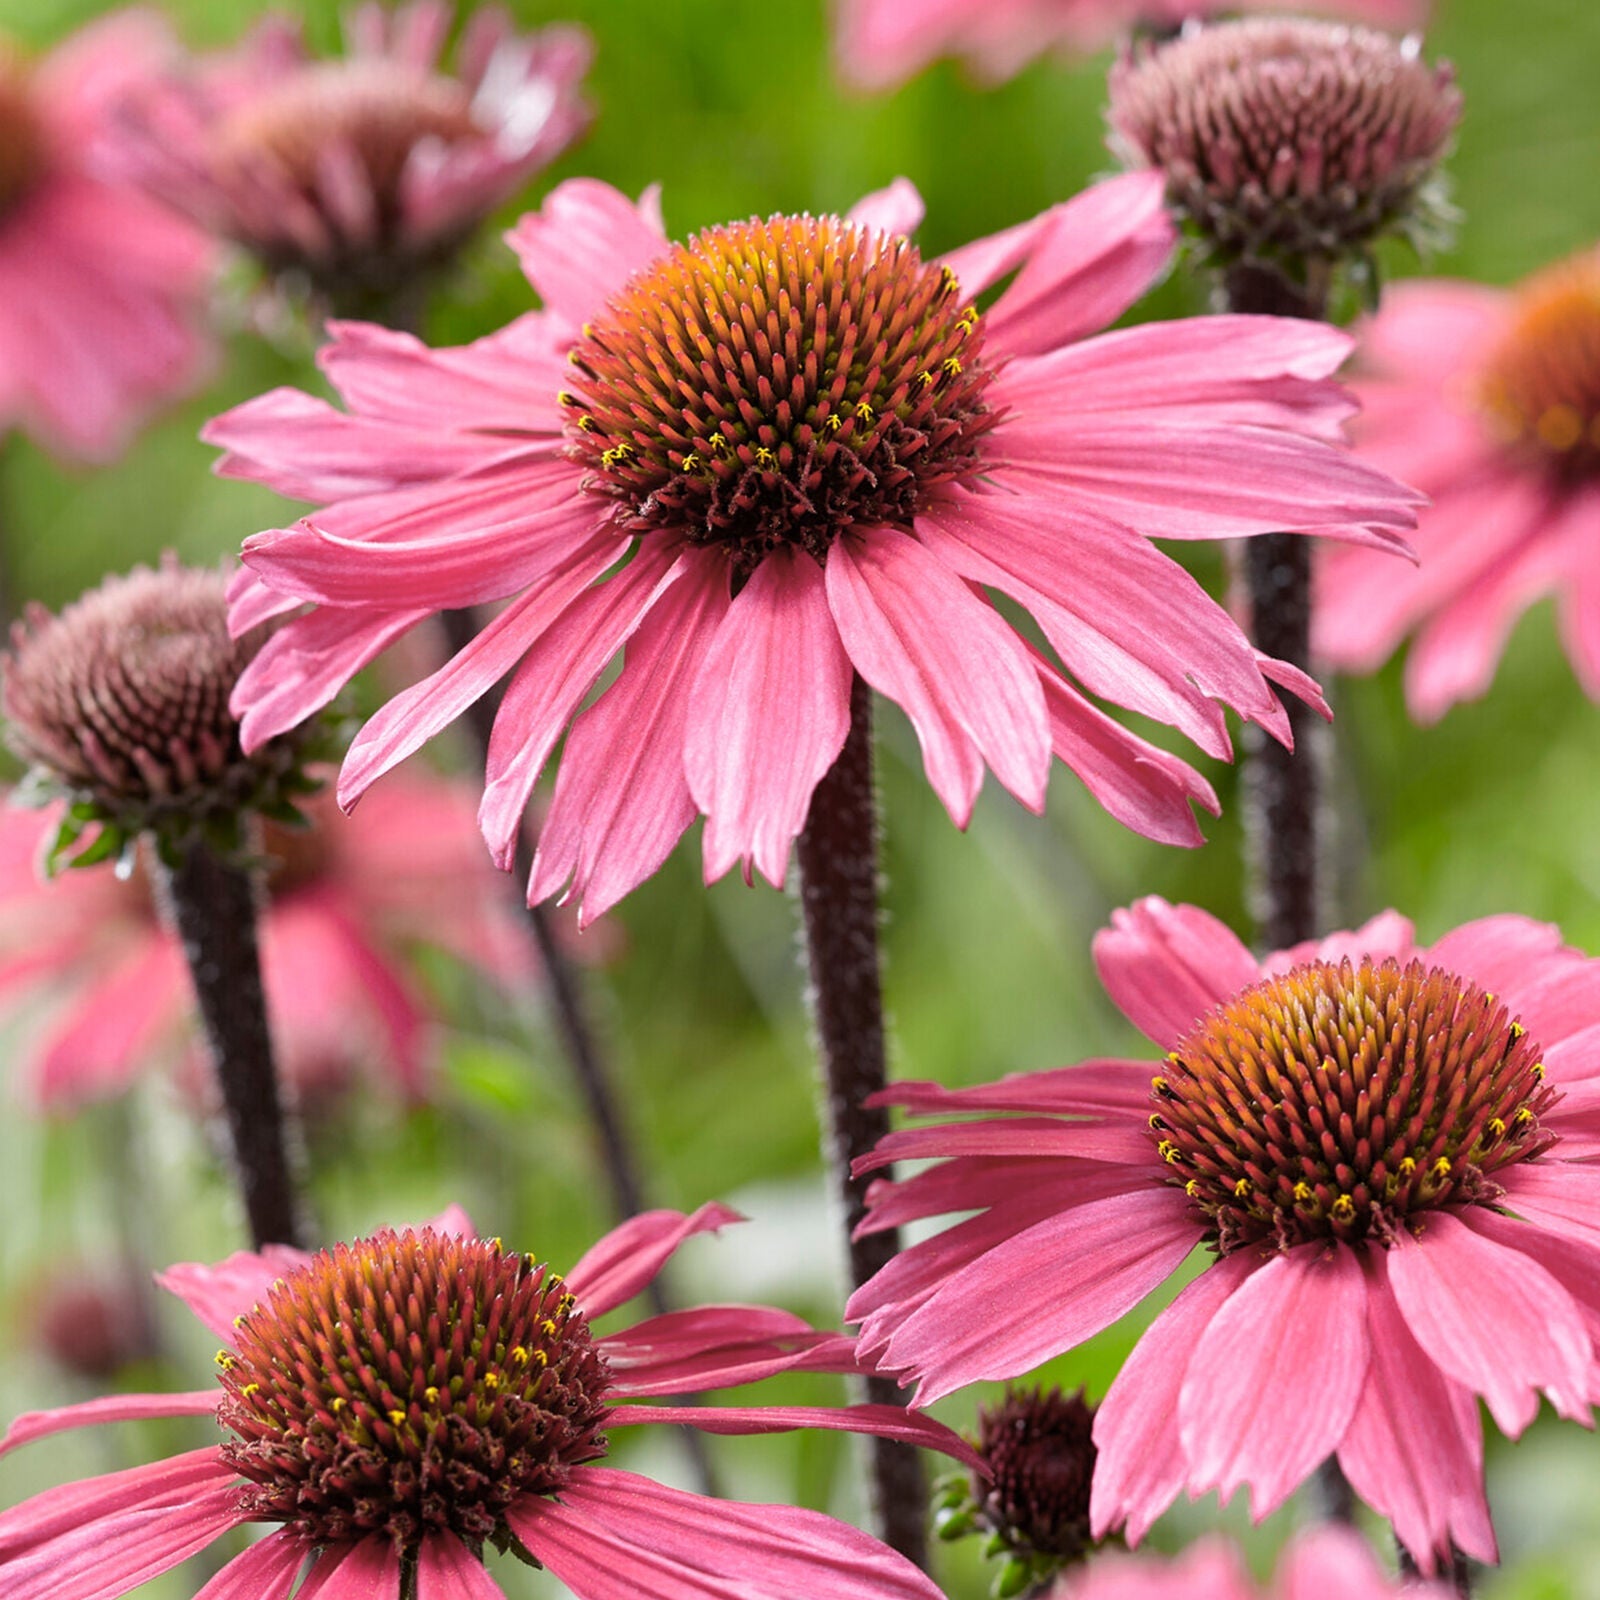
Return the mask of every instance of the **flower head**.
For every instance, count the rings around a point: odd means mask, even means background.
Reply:
[[[124,142],[114,108],[121,97],[157,74],[172,44],[149,15],[126,12],[90,25],[36,63],[0,36],[0,283],[0,431],[17,425],[49,449],[74,459],[101,460],[116,456],[151,410],[195,386],[208,363],[201,313],[212,266],[212,252],[199,230],[115,177]]]
[[[1258,961],[1206,912],[1151,899],[1117,915],[1096,941],[1096,961],[1113,1000],[1168,1053],[1164,1062],[1096,1061],[962,1091],[901,1084],[890,1095],[915,1111],[979,1115],[890,1135],[871,1159],[944,1158],[927,1173],[871,1191],[872,1227],[961,1210],[980,1214],[905,1252],[851,1300],[865,1355],[919,1383],[923,1401],[979,1378],[1013,1377],[1110,1325],[1204,1245],[1213,1258],[1142,1337],[1096,1413],[1092,1529],[1097,1538],[1124,1524],[1135,1541],[1178,1493],[1249,1488],[1257,1517],[1276,1507],[1329,1455],[1425,1564],[1452,1546],[1488,1561],[1496,1549],[1483,1496],[1479,1396],[1504,1432],[1519,1435],[1546,1394],[1560,1414],[1586,1421],[1600,1381],[1592,1329],[1600,1299],[1600,1192],[1596,1177],[1600,963],[1562,946],[1557,929],[1508,915],[1468,924],[1426,948],[1397,914]],[[1004,1326],[959,1312],[974,1296],[1008,1307]]]
[[[1138,28],[1172,29],[1193,18],[1224,12],[1285,9],[1279,0],[838,0],[837,57],[841,74],[851,83],[874,90],[895,86],[942,56],[961,57],[986,84],[1004,81],[1045,51],[1091,54]],[[1300,8],[1398,30],[1422,24],[1429,9],[1428,0],[1315,0]]]
[[[256,655],[267,630],[258,628],[236,639],[228,634],[224,574],[219,570],[185,569],[170,557],[156,570],[139,567],[126,576],[112,576],[55,616],[36,605],[13,630],[0,696],[12,747],[32,766],[41,792],[66,795],[71,800],[51,862],[59,861],[92,821],[101,825],[94,847],[74,859],[83,864],[119,853],[128,855],[140,835],[149,830],[166,846],[201,831],[233,839],[244,814],[279,810],[310,786],[300,769],[305,737],[281,736],[246,753],[229,700],[241,672]]]
[[[1439,1584],[1398,1583],[1385,1572],[1361,1536],[1349,1528],[1326,1524],[1306,1530],[1293,1538],[1281,1556],[1272,1582],[1264,1589],[1252,1579],[1237,1547],[1217,1536],[1203,1539],[1175,1559],[1107,1555],[1062,1579],[1048,1594],[1048,1600],[1167,1600],[1179,1594],[1186,1600],[1319,1600],[1336,1595],[1342,1600],[1445,1600],[1451,1591]]]
[[[938,1590],[906,1560],[831,1518],[785,1507],[740,1505],[668,1489],[636,1474],[601,1465],[615,1429],[672,1422],[735,1435],[817,1426],[886,1435],[974,1459],[950,1430],[892,1406],[822,1407],[658,1406],[652,1398],[738,1385],[790,1370],[856,1371],[852,1342],[769,1307],[731,1305],[679,1311],[604,1335],[591,1325],[644,1289],[683,1240],[738,1218],[710,1205],[691,1216],[651,1211],[604,1237],[566,1274],[476,1234],[457,1210],[424,1227],[387,1231],[312,1254],[276,1245],[211,1266],[175,1266],[160,1280],[225,1342],[216,1359],[220,1387],[179,1395],[125,1395],[18,1418],[0,1451],[67,1428],[144,1416],[213,1415],[225,1440],[171,1459],[72,1486],[70,1519],[56,1514],[61,1491],[48,1492],[0,1515],[9,1600],[40,1600],[60,1592],[117,1594],[163,1572],[234,1527],[263,1522],[272,1531],[226,1565],[224,1582],[250,1594],[287,1594],[298,1574],[325,1600],[400,1600],[403,1593],[501,1594],[481,1563],[489,1544],[544,1565],[581,1600],[627,1592],[775,1600],[824,1590],[842,1600],[937,1600]]]
[[[60,1369],[76,1379],[109,1383],[135,1366],[156,1359],[160,1343],[149,1304],[148,1285],[141,1282],[131,1262],[111,1260],[92,1264],[72,1263],[58,1267],[19,1296],[30,1343]]]
[[[1330,558],[1320,570],[1313,638],[1320,658],[1351,671],[1370,671],[1414,632],[1405,678],[1408,705],[1418,720],[1433,721],[1457,701],[1485,693],[1515,619],[1541,596],[1555,593],[1564,644],[1585,692],[1600,699],[1600,592],[1589,553],[1600,533],[1600,249],[1590,248],[1508,290],[1444,281],[1398,283],[1361,332],[1363,362],[1358,384],[1365,406],[1358,443],[1367,458],[1403,472],[1434,497],[1419,526],[1420,569],[1414,574],[1373,573],[1362,563]]]
[[[456,784],[419,773],[398,778],[373,796],[358,825],[345,820],[326,792],[304,802],[310,828],[266,824],[260,850],[265,895],[260,934],[266,997],[282,1074],[302,1105],[324,1107],[363,1078],[413,1099],[429,1095],[437,1035],[415,953],[421,946],[438,946],[512,991],[537,983],[528,943],[509,917],[475,828],[471,795]],[[37,810],[0,808],[0,984],[7,1020],[32,1020],[14,1063],[26,1098],[57,1113],[124,1091],[143,1073],[176,1062],[184,1090],[210,1094],[212,1081],[193,1055],[188,981],[179,944],[159,916],[143,855],[126,881],[107,871],[72,872],[46,881],[38,865],[59,827],[61,806]]]
[[[1265,262],[1337,261],[1363,255],[1376,237],[1399,228],[1424,238],[1440,210],[1434,175],[1461,114],[1461,98],[1449,66],[1428,67],[1418,56],[1414,40],[1401,42],[1380,31],[1299,20],[1253,20],[1204,27],[1164,43],[1139,45],[1125,52],[1110,75],[1110,120],[1114,142],[1131,165],[1155,167],[1167,176],[1169,203],[1222,261]]]
[[[355,7],[346,14],[347,54],[337,59],[311,59],[292,21],[271,16],[234,52],[193,62],[124,107],[137,147],[136,172],[146,184],[212,230],[248,248],[275,278],[308,287],[339,309],[389,309],[432,272],[449,264],[485,217],[582,134],[590,115],[578,89],[592,54],[584,31],[564,24],[521,36],[495,7],[477,11],[463,33],[452,72],[439,65],[452,8],[436,0],[411,0],[389,12],[374,3]]]
[[[526,804],[554,746],[571,723],[529,890],[534,901],[569,887],[593,917],[650,875],[699,813],[708,880],[737,863],[779,885],[813,790],[843,747],[855,674],[905,708],[920,738],[929,779],[958,826],[968,822],[986,766],[1029,808],[1042,806],[1052,752],[1072,766],[1111,813],[1152,838],[1197,842],[1189,801],[1215,802],[1198,773],[1119,727],[1082,690],[1175,724],[1215,756],[1230,752],[1219,700],[1287,737],[1273,682],[1315,696],[1305,676],[1256,654],[1229,616],[1145,536],[1207,537],[1300,528],[1395,547],[1413,516],[1411,491],[1352,465],[1336,446],[1347,402],[1329,376],[1348,347],[1339,332],[1252,318],[1191,320],[1090,337],[1142,293],[1172,248],[1156,177],[1117,179],[998,237],[928,262],[909,240],[921,203],[905,183],[866,200],[847,217],[781,216],[709,229],[681,245],[665,239],[652,196],[638,207],[593,181],[564,184],[511,236],[546,306],[470,347],[434,351],[405,336],[344,324],[323,360],[349,411],[280,390],[215,420],[207,436],[227,450],[221,469],[323,504],[301,524],[248,540],[232,616],[237,629],[298,608],[245,674],[236,695],[249,747],[295,724],[382,647],[436,609],[509,603],[448,666],[391,701],[354,741],[339,788],[347,804],[509,672],[489,752],[481,821],[496,861],[508,866]],[[982,592],[992,587],[1031,610],[1055,655],[1027,644]],[[623,671],[588,710],[588,694],[620,651]],[[1017,276],[986,312],[974,298],[1013,272]]]

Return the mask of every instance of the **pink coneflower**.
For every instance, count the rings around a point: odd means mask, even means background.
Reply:
[[[1190,18],[1252,10],[1277,12],[1287,9],[1279,0],[838,0],[836,57],[843,77],[862,88],[883,89],[901,83],[941,57],[959,57],[987,84],[1007,80],[1033,59],[1051,50],[1079,54],[1097,51],[1139,27],[1171,30]],[[1291,9],[1309,10],[1398,29],[1422,24],[1428,14],[1430,0],[1315,0]]]
[[[1533,1420],[1542,1390],[1562,1415],[1585,1420],[1600,1389],[1593,1330],[1600,1326],[1600,1054],[1600,963],[1562,945],[1556,928],[1509,915],[1470,922],[1426,949],[1398,914],[1259,960],[1207,912],[1146,899],[1096,937],[1096,958],[1111,998],[1168,1053],[1165,1063],[1096,1061],[965,1090],[900,1084],[892,1099],[919,1112],[1014,1112],[891,1134],[873,1159],[946,1158],[911,1180],[874,1185],[872,1227],[965,1210],[980,1214],[905,1252],[850,1303],[867,1357],[919,1384],[923,1403],[980,1378],[1010,1378],[1091,1336],[1139,1303],[1203,1244],[1214,1258],[1145,1333],[1098,1409],[1092,1519],[1097,1536],[1124,1524],[1135,1541],[1177,1494],[1250,1487],[1254,1514],[1264,1517],[1330,1454],[1423,1564],[1457,1547],[1493,1561],[1476,1396],[1512,1437]]]
[[[402,1593],[490,1600],[502,1592],[481,1564],[486,1545],[540,1562],[582,1600],[653,1595],[751,1600],[938,1600],[939,1590],[907,1561],[856,1530],[811,1511],[706,1499],[603,1464],[610,1430],[649,1423],[687,1423],[714,1434],[756,1434],[811,1426],[881,1434],[972,1458],[950,1430],[896,1407],[661,1406],[654,1399],[739,1385],[792,1369],[850,1370],[852,1342],[771,1307],[726,1305],[680,1310],[604,1335],[590,1324],[642,1292],[684,1239],[738,1218],[714,1204],[692,1214],[646,1212],[604,1237],[565,1275],[474,1233],[459,1212],[417,1230],[387,1231],[312,1255],[278,1245],[211,1266],[179,1265],[160,1278],[225,1344],[216,1357],[220,1387],[187,1394],[117,1396],[17,1419],[0,1450],[70,1427],[138,1417],[213,1416],[226,1440],[166,1460],[45,1492],[0,1516],[0,1549],[8,1600],[112,1597],[137,1587],[235,1528],[260,1522],[272,1529],[205,1587],[206,1599],[286,1600],[304,1572],[299,1594],[327,1600],[401,1600]]]
[[[1347,1600],[1445,1600],[1450,1591],[1434,1583],[1402,1585],[1387,1575],[1365,1542],[1351,1529],[1324,1524],[1299,1533],[1281,1554],[1273,1580],[1265,1589],[1253,1580],[1238,1548],[1218,1536],[1204,1539],[1173,1560],[1112,1554],[1061,1580],[1046,1600],[1168,1600],[1181,1595],[1184,1600]]]
[[[1539,598],[1554,592],[1566,651],[1587,694],[1600,699],[1600,374],[1600,249],[1592,248],[1508,290],[1450,281],[1400,283],[1386,294],[1382,310],[1362,329],[1362,451],[1369,460],[1398,468],[1434,497],[1418,528],[1422,564],[1416,573],[1370,569],[1363,563],[1329,559],[1319,575],[1314,639],[1321,658],[1350,671],[1372,671],[1410,633],[1416,634],[1406,665],[1406,695],[1414,717],[1432,722],[1456,702],[1486,692],[1515,619]]]
[[[162,27],[147,15],[123,13],[90,25],[35,64],[0,36],[0,429],[18,425],[47,448],[73,458],[104,460],[119,454],[137,425],[157,406],[195,386],[207,362],[200,313],[212,266],[212,250],[202,234],[168,210],[110,177],[123,140],[113,112],[120,98],[159,71],[170,46]]]
[[[270,827],[264,845],[268,898],[261,930],[263,973],[282,1072],[306,1100],[336,1092],[358,1072],[392,1083],[407,1098],[426,1093],[432,1033],[427,1002],[409,953],[422,943],[440,946],[510,986],[532,981],[527,943],[512,925],[478,841],[470,796],[454,783],[418,775],[385,786],[357,826],[344,819],[328,796],[306,802],[311,830]],[[26,811],[0,808],[0,992],[9,1011],[42,1010],[43,1020],[16,1064],[29,1099],[56,1112],[126,1090],[133,1078],[185,1044],[190,1006],[184,959],[176,937],[160,922],[145,870],[122,882],[108,868],[71,871],[46,881],[39,861],[58,824],[58,810]]]
[[[247,744],[305,718],[382,647],[440,608],[510,602],[446,668],[392,700],[356,737],[340,782],[346,805],[510,672],[493,734],[481,820],[496,862],[507,865],[529,796],[556,742],[571,723],[529,887],[530,901],[567,889],[592,918],[650,875],[699,813],[708,880],[738,863],[780,885],[812,793],[845,742],[854,674],[904,707],[920,737],[928,777],[958,827],[968,822],[987,765],[1026,806],[1042,808],[1053,751],[1120,821],[1165,842],[1199,841],[1189,802],[1216,803],[1198,773],[1115,724],[1078,687],[1177,726],[1213,756],[1231,752],[1219,699],[1283,737],[1287,722],[1271,683],[1315,695],[1305,676],[1256,655],[1229,616],[1145,536],[1204,538],[1298,528],[1395,548],[1413,519],[1413,493],[1350,460],[1336,445],[1349,403],[1330,377],[1349,347],[1338,331],[1260,318],[1203,318],[1090,336],[1137,299],[1171,254],[1160,178],[1140,173],[1108,182],[1003,234],[926,263],[908,238],[922,205],[903,181],[842,217],[779,216],[713,228],[678,246],[665,240],[653,194],[638,206],[591,180],[564,184],[511,237],[546,308],[471,346],[441,351],[369,326],[338,326],[323,363],[350,411],[281,389],[217,419],[206,436],[227,450],[222,469],[325,504],[300,524],[249,539],[232,612],[236,628],[315,602],[276,634],[238,685]],[[1056,656],[1034,650],[988,601],[990,587],[1030,609]],[[586,696],[626,644],[623,672],[587,711]],[[982,313],[973,298],[1015,271],[1011,285]]]
[[[389,308],[430,273],[449,263],[485,217],[574,141],[588,124],[589,110],[578,89],[593,53],[585,31],[565,24],[519,35],[507,13],[495,6],[476,10],[463,30],[451,72],[439,64],[455,8],[441,0],[411,0],[391,10],[370,2],[347,10],[345,57],[320,61],[307,54],[296,20],[269,16],[237,50],[195,61],[125,107],[143,181],[210,229],[247,247],[275,276],[293,275],[341,309],[368,302]]]

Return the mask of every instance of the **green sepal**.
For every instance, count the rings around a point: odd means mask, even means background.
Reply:
[[[936,1512],[934,1518],[934,1529],[937,1539],[946,1542],[952,1542],[967,1536],[975,1530],[976,1522],[971,1508],[942,1508]]]
[[[1032,1563],[1018,1556],[1006,1562],[994,1580],[991,1591],[996,1600],[1012,1600],[1023,1593],[1034,1581],[1034,1568]]]

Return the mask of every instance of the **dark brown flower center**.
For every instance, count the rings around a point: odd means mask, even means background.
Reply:
[[[354,151],[382,224],[398,207],[400,179],[413,150],[426,139],[447,145],[483,136],[472,115],[470,94],[460,82],[376,61],[319,62],[300,69],[270,91],[245,103],[218,126],[212,157],[221,178],[232,180],[266,168],[310,200],[318,195],[333,146]]]
[[[680,529],[695,542],[724,545],[737,570],[748,571],[780,543],[802,547],[821,559],[838,534],[855,525],[909,525],[931,487],[976,469],[979,437],[995,420],[981,399],[993,372],[982,363],[980,319],[947,269],[925,262],[908,240],[833,217],[779,216],[712,229],[671,250],[631,280],[572,352],[575,392],[565,393],[573,455],[591,470],[590,489],[615,500],[630,527]]]
[[[1482,374],[1478,394],[1492,430],[1511,450],[1567,479],[1600,479],[1600,255],[1591,254],[1550,267],[1530,280],[1521,290],[1512,324]]]
[[[1058,1388],[1050,1391],[1010,1389],[1000,1405],[980,1407],[978,1447],[991,1476],[986,1481],[973,1477],[971,1488],[980,1525],[1001,1539],[1009,1550],[1066,1561],[1082,1555],[1089,1544],[1090,1494],[1096,1451],[1092,1438],[1094,1409],[1086,1403],[1082,1391],[1068,1397]]]
[[[427,1532],[452,1531],[476,1548],[503,1528],[506,1509],[520,1496],[559,1492],[575,1466],[603,1455],[608,1368],[592,1342],[588,1322],[557,1275],[525,1256],[505,1252],[498,1241],[459,1239],[424,1229],[376,1236],[325,1252],[275,1285],[266,1302],[239,1319],[236,1351],[217,1356],[225,1396],[217,1416],[236,1437],[223,1445],[223,1457],[248,1481],[243,1507],[250,1518],[289,1523],[313,1542],[342,1541],[380,1532],[410,1550]]]
[[[1461,99],[1449,67],[1429,67],[1408,46],[1380,31],[1319,22],[1258,20],[1213,25],[1129,54],[1112,70],[1110,122],[1126,158],[1165,171],[1174,208],[1225,253],[1338,258],[1393,226],[1405,226],[1460,117]]]
[[[1174,1183],[1183,1187],[1206,1219],[1220,1252],[1262,1244],[1284,1249],[1315,1239],[1389,1242],[1426,1210],[1494,1200],[1496,1170],[1538,1154],[1552,1142],[1538,1120],[1558,1097],[1546,1084],[1538,1046],[1498,1000],[1464,978],[1414,961],[1404,966],[1391,959],[1381,963],[1311,963],[1248,988],[1202,1020],[1178,1045],[1153,1085],[1152,1137]]]
[[[26,65],[8,42],[0,38],[0,217],[22,199],[42,174],[47,161],[47,142],[35,105]]]

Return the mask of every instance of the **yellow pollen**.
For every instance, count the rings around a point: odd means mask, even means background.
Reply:
[[[1293,1196],[1297,1203],[1304,1205],[1314,1202],[1314,1192],[1309,1184],[1302,1181],[1295,1183],[1293,1189]]]
[[[1198,1198],[1202,1187],[1198,1180],[1192,1179],[1185,1184],[1185,1192],[1191,1198]]]
[[[1412,1157],[1406,1156],[1397,1164],[1397,1173],[1403,1178],[1410,1178],[1416,1171],[1416,1160]]]
[[[557,395],[558,403],[563,407],[568,408],[577,407],[581,403],[576,395],[569,391],[562,390]]]
[[[930,387],[934,384],[935,380],[933,373],[926,371],[921,371],[918,376],[918,382],[921,387],[926,388]]]
[[[406,1422],[407,1414],[404,1410],[397,1409],[395,1410],[390,1410],[387,1415],[392,1424],[396,1427],[400,1427]]]
[[[830,433],[836,434],[842,426],[842,420],[837,413],[830,413],[824,420],[824,425]]]
[[[765,468],[769,468],[776,464],[776,457],[773,451],[765,446],[758,446],[754,453],[756,463]]]
[[[217,1351],[214,1357],[214,1363],[225,1371],[231,1369],[234,1364],[234,1356],[228,1351],[224,1349]]]
[[[509,1359],[514,1366],[525,1367],[529,1364],[530,1356],[526,1347],[516,1346],[509,1352]]]
[[[341,1396],[337,1396],[332,1400],[330,1408],[335,1415],[340,1414],[347,1408],[348,1404],[347,1400]]]
[[[1499,1140],[1505,1136],[1508,1127],[1502,1119],[1496,1117],[1491,1119],[1487,1125],[1487,1129],[1494,1139]]]
[[[537,1349],[532,1352],[533,1358],[541,1368],[547,1367],[549,1360],[548,1354],[543,1349]]]
[[[428,1405],[432,1406],[437,1404],[440,1398],[440,1390],[435,1386],[428,1386],[424,1391],[424,1398]]]
[[[979,319],[979,313],[975,307],[970,306],[957,318],[957,325],[964,335],[968,334],[977,326]]]
[[[941,364],[941,371],[948,377],[959,377],[964,369],[959,359],[953,355],[946,358]]]
[[[597,424],[591,415],[586,414],[578,419],[576,425],[581,432],[590,433],[597,431]]]
[[[1348,1224],[1354,1220],[1356,1215],[1356,1208],[1353,1199],[1348,1195],[1341,1194],[1334,1202],[1330,1209],[1330,1213],[1334,1220],[1340,1223]]]
[[[701,459],[696,452],[691,451],[686,454],[681,465],[681,470],[686,473],[694,473],[702,464]]]
[[[1441,1180],[1450,1176],[1452,1170],[1452,1165],[1448,1158],[1442,1156],[1433,1163],[1431,1170],[1432,1176]]]
[[[1535,1121],[1534,1113],[1525,1106],[1517,1111],[1513,1119],[1514,1124],[1520,1129],[1524,1129],[1532,1125]]]
[[[1183,1158],[1181,1148],[1174,1142],[1170,1140],[1162,1140],[1158,1146],[1158,1153],[1163,1161],[1169,1164],[1180,1164]]]
[[[1253,1191],[1253,1187],[1250,1179],[1242,1178],[1237,1180],[1233,1188],[1233,1192],[1236,1198],[1243,1199],[1249,1198]]]
[[[1543,1062],[1538,1062],[1530,1069],[1533,1077],[1538,1081],[1543,1081],[1546,1075],[1546,1069]]]
[[[491,1392],[498,1390],[501,1386],[503,1380],[498,1373],[492,1371],[484,1373],[482,1381],[484,1387]]]
[[[250,1398],[260,1391],[261,1386],[257,1381],[245,1384],[240,1391],[241,1396],[245,1398]]]
[[[1152,1079],[1151,1085],[1153,1093],[1163,1096],[1169,1096],[1172,1092],[1169,1081],[1165,1077],[1157,1076]]]
[[[1520,1022],[1514,1021],[1510,1024],[1510,1031],[1513,1039],[1521,1039],[1526,1033],[1526,1029]]]
[[[719,431],[713,433],[707,443],[714,453],[721,455],[727,452],[729,448],[727,438]]]
[[[546,1319],[541,1325],[541,1331],[545,1333],[547,1337],[555,1337],[558,1332],[557,1324],[551,1319]]]
[[[1161,1131],[1167,1128],[1168,1125],[1159,1114],[1152,1114],[1148,1119],[1148,1125],[1152,1131]]]
[[[874,420],[875,412],[871,404],[864,399],[857,402],[854,411],[856,417],[866,423],[870,423]]]

